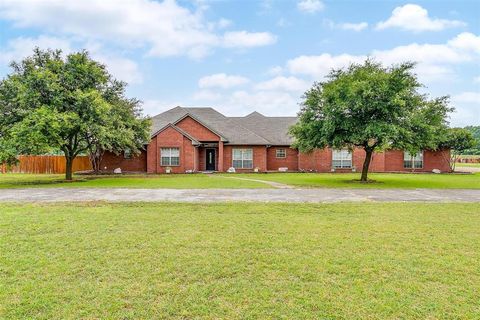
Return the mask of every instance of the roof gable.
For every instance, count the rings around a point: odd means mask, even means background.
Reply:
[[[153,133],[152,138],[156,136],[162,132],[169,128],[171,128],[175,130],[187,138],[192,141],[192,145],[200,145],[201,143],[189,134],[180,128],[172,124],[167,124],[167,125],[159,130],[154,134]]]
[[[267,117],[257,112],[253,112],[244,117],[227,117],[212,108],[192,108],[176,107],[160,114],[152,118],[152,138],[162,128],[169,124],[175,125],[185,118],[189,117],[219,136],[221,140],[228,144],[273,145],[291,145],[293,141],[292,137],[288,133],[290,126],[296,123],[297,117]]]
[[[226,138],[220,133],[208,125],[189,113],[187,113],[176,121],[173,124],[177,126],[179,123],[188,118],[189,118],[201,125],[203,127],[210,131],[210,132],[219,137],[221,141],[227,141],[228,139]]]

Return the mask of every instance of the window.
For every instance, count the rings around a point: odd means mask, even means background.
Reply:
[[[132,158],[132,154],[131,149],[125,149],[124,152],[124,159],[130,159]]]
[[[345,149],[341,149],[343,150],[333,150],[332,155],[332,164],[333,168],[351,168],[352,166],[352,154],[349,150]]]
[[[161,166],[179,166],[180,162],[179,157],[179,148],[161,148]]]
[[[276,158],[286,158],[286,149],[276,149]]]
[[[233,149],[232,164],[234,168],[239,169],[252,169],[253,167],[253,150],[251,149]]]
[[[419,154],[413,155],[408,152],[404,152],[404,168],[416,169],[417,168],[423,168],[423,152],[421,152],[417,153]]]

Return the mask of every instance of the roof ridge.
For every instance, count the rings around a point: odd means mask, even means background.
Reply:
[[[250,113],[243,117],[246,117],[244,118],[249,117],[256,116],[259,115],[257,116],[267,117],[261,113],[257,111],[254,111]]]

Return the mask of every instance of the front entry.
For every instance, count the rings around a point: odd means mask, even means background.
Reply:
[[[216,168],[215,163],[215,149],[206,149],[206,170],[209,171],[215,171]]]

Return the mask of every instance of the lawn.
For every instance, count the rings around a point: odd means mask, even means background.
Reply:
[[[65,182],[64,175],[28,174],[0,174],[0,189],[5,188],[55,187],[84,187],[107,188],[172,188],[176,189],[199,188],[203,189],[210,188],[266,188],[271,186],[263,183],[250,181],[226,179],[220,176],[201,174],[163,175],[152,175],[140,174],[136,175],[106,176],[96,176],[74,175],[74,182]]]
[[[360,178],[360,173],[335,173],[337,174],[323,173],[319,174],[315,173],[268,173],[266,174],[248,174],[238,175],[247,178],[252,178],[273,181],[300,187],[357,188],[438,188],[442,189],[446,188],[459,189],[480,189],[480,173],[462,175],[464,174],[407,174],[375,173],[369,174],[369,179],[374,179],[376,183],[363,184],[353,181]]]
[[[209,174],[148,175],[144,174],[113,176],[91,176],[77,175],[74,182],[66,182],[63,175],[19,174],[0,174],[0,188],[56,187],[134,188],[174,188],[178,189],[197,188],[203,189],[210,188],[272,188],[268,184],[254,181],[242,180],[248,178],[257,180],[272,181],[299,187],[358,188],[451,188],[480,189],[480,173],[463,175],[459,174],[390,174],[386,173],[368,175],[377,182],[364,185],[353,180],[360,178],[360,173],[342,174],[318,173],[281,173],[251,174]]]
[[[480,312],[480,267],[480,212],[477,204],[431,204],[413,203],[308,205],[278,204],[124,204],[91,203],[71,205],[65,204],[0,204],[0,319],[315,319],[478,319]]]
[[[456,168],[467,167],[471,167],[480,168],[480,163],[457,163],[456,166]]]

